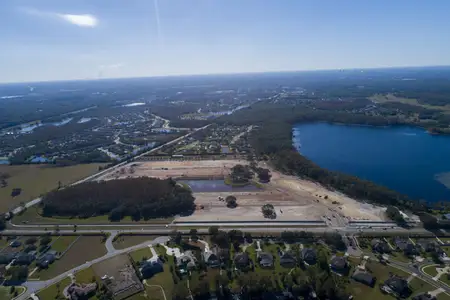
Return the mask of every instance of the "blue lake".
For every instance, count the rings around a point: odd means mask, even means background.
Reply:
[[[354,175],[380,184],[408,195],[414,199],[423,199],[431,202],[436,201],[450,201],[450,190],[444,184],[450,187],[450,136],[438,136],[428,134],[424,129],[408,127],[392,127],[384,128],[336,125],[320,123],[312,124],[299,124],[293,127],[293,142],[298,151],[322,167],[332,170]]]

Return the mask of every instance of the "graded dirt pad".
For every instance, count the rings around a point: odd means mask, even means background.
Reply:
[[[196,198],[195,205],[204,209],[197,209],[193,215],[179,218],[176,221],[268,221],[263,216],[261,210],[262,205],[270,203],[275,207],[277,221],[305,221],[322,220],[333,226],[345,226],[347,220],[373,220],[378,221],[383,219],[383,211],[378,207],[356,201],[340,193],[331,191],[316,183],[272,171],[272,179],[270,183],[262,184],[262,189],[254,192],[208,193],[193,193]],[[237,198],[238,208],[226,208],[226,203],[218,199],[219,195],[224,198],[232,194]]]
[[[237,164],[247,164],[247,162],[243,160],[215,160],[193,161],[167,160],[169,161],[159,161],[139,162],[131,163],[113,172],[100,177],[98,180],[105,180],[118,179],[132,177],[140,177],[144,176],[160,178],[167,178],[171,177],[175,178],[184,177],[190,177],[199,178],[197,177],[211,178],[215,177],[218,178],[229,174],[231,168]]]
[[[261,211],[261,206],[269,203],[275,206],[277,216],[276,220],[291,221],[299,221],[322,220],[333,226],[344,226],[348,220],[371,220],[378,221],[383,219],[383,212],[380,208],[354,200],[338,192],[331,191],[316,183],[291,176],[284,175],[272,170],[271,183],[262,184],[262,189],[248,192],[235,190],[228,192],[194,192],[195,200],[198,209],[192,216],[178,217],[177,221],[259,221],[265,220]],[[246,160],[205,160],[195,161],[167,160],[130,163],[122,169],[103,176],[100,180],[144,176],[163,178],[177,178],[214,179],[222,178],[230,173],[230,169],[237,164],[248,164]],[[229,195],[234,195],[237,199],[238,207],[233,209],[227,208],[225,202],[218,199],[219,195],[224,198]],[[264,163],[260,163],[261,167],[271,169]]]

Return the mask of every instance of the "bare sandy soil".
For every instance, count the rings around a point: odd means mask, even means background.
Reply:
[[[272,177],[271,182],[263,185],[263,189],[252,192],[228,192],[194,193],[196,206],[200,208],[193,215],[178,218],[178,221],[232,221],[253,220],[258,221],[265,220],[261,212],[261,206],[267,203],[275,205],[277,220],[299,221],[304,220],[323,220],[332,226],[345,226],[348,220],[372,220],[376,221],[383,220],[383,212],[381,208],[359,202],[340,193],[331,191],[320,185],[313,182],[281,174],[272,170]],[[229,173],[231,168],[238,163],[246,165],[247,161],[229,160],[212,160],[208,161],[155,161],[132,163],[112,174],[106,175],[100,179],[105,180],[118,178],[137,177],[145,176],[163,178],[171,177],[176,178],[190,177],[199,178],[220,178]],[[218,199],[219,195],[224,198],[229,195],[233,195],[237,197],[238,207],[233,209],[227,208],[225,202]],[[265,164],[260,165],[267,168]]]
[[[129,164],[118,170],[113,173],[109,173],[102,176],[97,180],[104,180],[119,179],[131,177],[138,177],[145,176],[161,178],[167,178],[171,177],[175,178],[182,177],[222,177],[229,174],[229,169],[237,164],[246,164],[246,161],[232,160],[216,160],[194,161],[188,161],[170,160],[168,161],[160,161],[138,162]]]

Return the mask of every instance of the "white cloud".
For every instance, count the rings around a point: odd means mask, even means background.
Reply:
[[[80,15],[68,14],[58,14],[59,17],[75,25],[82,27],[96,27],[98,24],[98,20],[95,16],[87,14]]]
[[[87,14],[65,14],[46,11],[42,11],[34,8],[26,7],[20,7],[19,10],[26,14],[43,18],[50,18],[63,20],[71,24],[82,27],[90,27],[92,28],[97,26],[99,22],[97,18],[93,15]]]

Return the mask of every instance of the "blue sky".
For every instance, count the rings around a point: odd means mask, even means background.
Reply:
[[[224,0],[0,0],[0,82],[36,81],[96,78],[251,72],[404,66],[450,65],[450,0],[424,1],[420,0]]]

